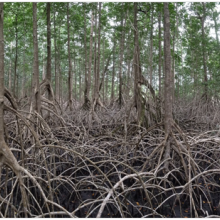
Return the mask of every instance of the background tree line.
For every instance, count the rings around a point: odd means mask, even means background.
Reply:
[[[50,32],[51,49],[51,75],[50,79],[54,94],[58,102],[63,103],[67,100],[74,100],[82,103],[86,92],[89,99],[97,98],[98,90],[101,102],[107,103],[118,98],[121,104],[123,96],[132,96],[134,92],[134,58],[133,54],[135,45],[133,34],[134,28],[133,3],[62,3],[50,3],[50,10],[47,10],[47,3],[37,3],[37,28],[39,63],[39,82],[43,81],[48,73],[47,38],[48,31]],[[175,81],[175,98],[192,97],[196,94],[218,96],[219,90],[219,46],[218,31],[219,27],[218,18],[218,3],[186,3],[169,3],[171,30],[171,48],[172,70]],[[31,87],[34,57],[33,36],[33,14],[32,3],[5,3],[4,8],[5,12],[4,25],[5,47],[5,86],[19,99],[31,95]],[[163,11],[162,3],[137,3],[137,24],[140,55],[140,64],[143,76],[147,79],[157,94],[161,94],[164,88]],[[48,12],[50,17],[50,26],[48,30],[47,20]]]

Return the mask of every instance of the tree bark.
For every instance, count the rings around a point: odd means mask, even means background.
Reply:
[[[175,89],[175,47],[176,29],[178,26],[176,25],[178,25],[176,21],[176,16],[174,19],[174,24],[173,39],[173,50],[172,65],[172,77],[174,81],[173,86],[174,86],[173,91],[173,103],[175,99],[175,93],[174,95]],[[178,13],[177,6],[175,6],[175,7],[175,11],[177,11]]]
[[[99,83],[100,79],[99,81],[100,73],[100,61],[101,53],[100,49],[101,43],[101,7],[102,3],[100,1],[99,3],[98,18],[99,21],[98,26],[98,49],[97,53],[98,51],[97,61],[97,65],[95,77],[95,83],[94,92],[95,90],[94,99],[94,107],[95,107],[99,99]]]
[[[206,14],[205,4],[206,3],[202,2],[203,9],[203,13],[202,17],[198,12],[197,15],[198,13],[198,18],[200,19],[202,27],[202,45],[203,61],[204,77],[203,81],[204,83],[204,97],[206,101],[208,97],[208,84],[207,69],[206,58],[206,54],[205,37],[205,27],[204,22],[205,24]]]
[[[87,93],[87,97],[89,97],[90,90],[91,86],[91,76],[92,60],[93,44],[93,18],[94,20],[93,15],[93,14],[92,12],[91,19],[91,24],[90,39],[90,47],[89,60],[88,75]]]
[[[123,60],[124,48],[124,44],[125,32],[124,28],[126,25],[126,17],[127,19],[126,15],[122,14],[121,17],[121,26],[122,30],[121,34],[120,49],[120,55],[119,72],[119,106],[121,109],[122,103],[122,83],[123,85],[122,76],[122,66]],[[123,12],[125,8],[123,4],[122,8],[123,6]],[[125,23],[124,21],[125,19]]]
[[[113,102],[114,98],[114,85],[115,71],[115,54],[116,40],[114,36],[113,45],[113,63],[112,76],[111,91],[111,102]]]
[[[33,36],[34,54],[34,65],[33,69],[32,86],[32,95],[33,109],[39,113],[40,113],[41,105],[41,99],[39,83],[39,68],[38,51],[38,46],[37,29],[37,3],[33,3]]]
[[[94,3],[96,4],[95,13],[94,11],[95,15],[95,19],[94,17],[95,21],[94,32],[95,32],[94,41],[94,62],[93,67],[94,71],[93,72],[93,101],[95,98],[95,90],[96,92],[95,88],[96,82],[97,66],[97,4],[99,3]]]
[[[3,113],[4,107],[4,44],[3,27],[3,4],[5,3],[0,3],[0,141],[3,141],[4,139],[4,117],[3,119],[4,111]],[[2,151],[2,147],[0,144],[0,148]],[[1,153],[0,156],[2,156]]]
[[[111,57],[111,54],[113,53],[110,53],[107,61],[105,66],[103,70],[101,83],[100,83],[99,87],[99,91],[101,91],[101,88],[104,87],[104,83],[105,73],[107,72]],[[104,94],[103,95],[104,97]]]
[[[164,93],[165,113],[165,130],[166,134],[169,134],[171,131],[171,127],[173,119],[172,111],[173,101],[172,97],[173,91],[173,81],[171,69],[171,61],[170,42],[170,21],[168,3],[166,3],[168,2],[164,3],[164,49],[165,69],[165,84]]]
[[[135,2],[134,5],[134,59],[133,63],[134,67],[134,78],[135,76],[134,85],[134,100],[135,106],[137,110],[137,115],[138,125],[140,125],[143,123],[144,111],[145,111],[144,108],[141,95],[141,83],[140,85],[141,78],[141,74],[140,57],[139,42],[138,38],[138,34],[137,15],[137,11],[138,13],[137,4],[139,3]]]
[[[11,78],[12,74],[11,76],[12,72],[12,62],[10,58],[10,63],[8,77],[9,79],[8,88],[10,92],[12,88],[12,79]],[[10,49],[11,55],[12,53],[12,43],[11,41]]]
[[[59,89],[58,88],[59,92],[59,101],[61,104],[61,106],[63,102],[61,101],[63,101],[62,98],[62,79],[61,68],[60,53],[60,44],[58,44],[57,47],[58,51],[56,52],[58,52],[57,56],[58,64],[58,70],[57,68],[58,73],[59,83],[58,85]],[[59,42],[61,37],[60,36],[61,23],[59,23],[58,32],[58,42]]]
[[[161,72],[162,60],[161,56],[162,58],[161,47],[161,11],[159,11],[158,21],[159,31],[159,96],[161,99]]]
[[[105,71],[106,73],[105,68],[105,64],[104,66],[105,62],[105,34],[103,37],[103,49],[102,64],[102,71],[103,71],[101,83],[99,83],[103,85],[103,88],[102,93],[103,91],[102,95],[103,99],[103,104],[105,100],[105,88],[104,84],[105,80]]]
[[[70,23],[69,18],[69,3],[67,3],[67,21],[68,37],[68,62],[69,66],[68,77],[68,104],[71,111],[73,110],[72,103],[72,89],[73,91],[72,86],[72,65],[71,61],[70,48],[70,26],[69,21]]]
[[[86,3],[83,3],[84,9],[84,47],[85,59],[84,63],[85,67],[85,83],[84,98],[84,103],[87,103],[89,100],[88,82],[88,76],[87,61],[87,46],[86,35],[87,37],[86,28],[86,13],[85,11]]]
[[[47,89],[48,91],[48,96],[49,100],[52,100],[52,96],[50,88],[51,84],[51,28],[50,13],[50,9],[51,3],[48,2],[47,5],[47,68],[46,77],[48,81]]]
[[[17,79],[17,69],[18,53],[18,26],[17,17],[17,13],[16,11],[15,20],[15,56],[14,71],[14,80],[13,89],[13,93],[14,97],[17,97],[17,91],[16,89],[18,77]]]
[[[26,62],[25,55],[25,51],[23,51],[23,70],[21,82],[22,87],[21,92],[21,98],[23,98],[25,93],[25,85],[26,77],[25,68]],[[24,45],[26,41],[26,37],[24,37]]]
[[[59,101],[59,71],[57,71],[57,50],[56,35],[56,12],[54,7],[54,54],[55,52],[54,56],[54,60],[55,58],[54,63],[55,61],[54,66],[55,64],[54,68],[56,69],[54,69],[55,73],[55,97],[58,103]]]
[[[151,3],[151,16],[150,20],[151,18],[151,22],[150,37],[150,83],[152,86],[153,71],[153,14],[154,6],[153,8],[154,3]]]

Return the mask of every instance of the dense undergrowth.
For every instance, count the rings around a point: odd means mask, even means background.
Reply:
[[[220,197],[220,147],[219,126],[220,114],[218,101],[211,101],[205,104],[199,98],[189,102],[180,101],[174,105],[174,117],[177,124],[181,129],[181,133],[177,128],[173,130],[173,137],[177,144],[173,146],[169,160],[169,171],[163,169],[164,161],[162,157],[162,150],[165,137],[163,121],[148,128],[141,127],[136,125],[136,113],[134,108],[129,112],[129,102],[119,110],[116,102],[105,108],[98,107],[94,116],[92,111],[82,109],[77,104],[72,112],[66,112],[62,114],[59,107],[56,114],[51,113],[45,120],[38,115],[34,115],[28,120],[28,111],[18,110],[18,115],[6,108],[5,117],[5,139],[23,169],[23,179],[27,196],[29,217],[208,217],[220,215],[219,201]],[[0,189],[0,217],[23,217],[24,213],[18,180],[14,173],[7,167],[3,166],[1,172]],[[20,109],[25,109],[25,102],[23,101]],[[180,155],[174,151],[179,148]]]

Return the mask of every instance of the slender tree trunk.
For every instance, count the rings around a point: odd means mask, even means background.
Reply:
[[[8,76],[9,80],[8,88],[10,92],[12,88],[12,79],[11,78],[12,74],[11,76],[12,72],[12,62],[10,58],[10,64]],[[11,55],[12,53],[12,41],[10,47]]]
[[[203,59],[204,75],[204,90],[205,100],[207,100],[208,90],[208,82],[207,71],[206,58],[205,43],[204,44],[205,38],[204,25],[204,21],[202,21],[202,32],[203,44],[202,42],[203,48]]]
[[[58,103],[59,101],[59,71],[57,71],[57,50],[56,35],[56,12],[54,7],[54,48],[55,52],[54,50],[55,55],[54,53],[55,71],[54,69],[55,73],[55,97]]]
[[[121,34],[120,51],[120,55],[119,72],[119,105],[121,109],[122,103],[122,83],[123,85],[122,76],[122,65],[123,61],[124,45],[125,32],[124,28],[126,25],[126,14],[124,19],[124,14],[122,14],[121,17],[121,26],[122,30]],[[123,4],[123,9],[125,9],[124,5]],[[125,24],[124,22],[125,19]]]
[[[58,100],[61,104],[62,106],[62,76],[61,72],[60,55],[60,44],[58,44],[57,47],[58,51],[57,52],[57,61],[58,65],[57,72],[59,81],[58,84],[59,100]],[[61,23],[59,23],[59,26],[58,31],[59,29],[58,36],[58,43],[60,40],[60,35]]]
[[[127,88],[125,90],[127,95],[129,96],[130,91],[131,87],[131,62],[132,64],[131,59],[132,59],[131,56],[132,52],[130,44],[130,39],[129,37],[131,33],[131,31],[130,29],[128,34],[126,46],[127,60],[127,64],[128,68],[127,73],[126,79],[127,77]]]
[[[104,84],[105,80],[105,64],[104,66],[105,62],[105,36],[103,36],[103,49],[102,64],[102,72],[103,70],[102,80],[101,84],[103,84],[103,91],[102,89],[103,93],[103,104],[105,100],[105,88]]]
[[[154,3],[151,3],[151,21],[150,36],[150,85],[152,85],[153,71],[153,14],[154,6],[153,8]]]
[[[71,111],[73,110],[72,103],[72,65],[71,61],[70,46],[70,26],[69,21],[70,23],[69,18],[69,3],[67,3],[67,21],[68,37],[68,61],[69,65],[68,78],[68,104]]]
[[[38,51],[38,46],[37,29],[37,3],[33,3],[33,36],[34,54],[34,65],[33,69],[32,86],[32,95],[33,109],[39,113],[40,113],[41,105],[41,100],[39,82],[39,68]]]
[[[97,53],[98,51],[97,61],[97,65],[95,77],[95,85],[94,89],[95,93],[94,96],[94,106],[95,108],[97,101],[98,103],[99,97],[99,83],[100,79],[99,81],[100,73],[100,61],[101,53],[100,49],[101,43],[101,6],[102,4],[103,3],[99,2],[99,8],[98,12],[99,14],[98,19],[99,17],[98,21],[99,19],[98,28],[98,49]]]
[[[94,71],[92,72],[94,72],[93,77],[93,101],[95,98],[95,93],[96,89],[95,91],[96,80],[97,76],[96,77],[97,71],[97,7],[98,3],[94,3],[96,4],[95,13],[95,25],[94,29],[95,33],[94,41],[95,39],[94,44],[94,63],[93,67]]]
[[[51,83],[51,29],[50,14],[50,3],[47,3],[47,68],[46,77]]]
[[[60,62],[61,62],[59,57],[59,77],[60,75],[59,79],[60,77],[59,84],[59,92],[60,102],[62,106],[63,104],[64,101],[63,100],[63,77],[61,73],[61,66]]]
[[[74,88],[74,99],[77,100],[77,81],[76,66],[76,56],[74,56],[73,60],[74,58],[73,63],[73,70],[75,74],[74,73],[75,77],[74,82],[75,83]],[[74,55],[75,53],[75,46],[74,48]]]
[[[22,77],[21,81],[22,81],[21,83],[22,87],[21,92],[21,96],[23,99],[25,92],[25,82],[26,76],[25,67],[26,63],[25,54],[25,50],[23,53],[23,70]],[[24,39],[24,43],[26,40],[27,39]]]
[[[1,2],[0,5],[0,141],[4,141],[4,106],[4,43],[3,26],[3,4],[5,4]],[[2,151],[2,147],[0,144],[0,148]],[[1,172],[0,174],[1,176]]]
[[[164,160],[166,160],[164,164],[165,171],[166,170],[168,170],[169,166],[169,162],[167,159],[170,157],[171,149],[170,136],[172,128],[173,118],[172,112],[173,98],[173,81],[172,74],[171,65],[170,36],[170,23],[169,6],[168,8],[169,3],[168,2],[164,2],[164,51],[164,55],[165,75],[164,98],[165,112],[164,117],[165,129],[165,133],[168,137],[166,143],[166,145],[164,155]]]
[[[15,57],[14,72],[14,78],[13,93],[14,97],[17,97],[16,87],[17,85],[17,79],[18,81],[17,74],[17,69],[18,53],[18,25],[17,18],[17,14],[16,12],[15,21]]]
[[[82,81],[81,68],[81,62],[79,59],[79,68],[78,66],[79,74],[79,100],[81,103],[81,99],[82,95],[81,97],[82,91]]]
[[[116,40],[114,36],[113,45],[114,43],[113,48],[113,63],[112,76],[111,91],[111,103],[114,99],[114,89],[115,83],[114,82],[115,78],[114,80],[115,76],[115,54]]]
[[[108,102],[108,93],[109,95],[108,90],[108,82],[109,84],[108,79],[109,75],[108,74],[108,70],[106,71],[105,82],[105,94],[103,94],[103,97],[105,95],[105,100],[107,104]]]
[[[208,83],[207,70],[206,57],[206,53],[205,36],[205,32],[204,28],[205,29],[204,25],[206,17],[205,4],[206,3],[202,2],[203,8],[203,16],[201,17],[200,18],[202,25],[202,43],[203,59],[204,75],[204,94],[205,100],[207,100],[208,92]]]
[[[86,3],[83,3],[84,9],[84,47],[85,59],[84,63],[85,67],[85,84],[84,99],[84,103],[87,103],[89,100],[88,82],[88,76],[87,61],[87,43],[86,38],[87,34],[86,29],[86,13],[85,11]]]
[[[124,19],[124,13],[122,13],[121,16],[121,29],[122,27],[121,35],[120,48],[120,52],[119,67],[119,106],[121,109],[122,103],[122,70],[123,54],[124,38],[123,40],[124,36],[123,35],[124,31],[123,26],[124,21],[123,23]],[[125,5],[122,5],[123,10],[124,8],[123,6]]]
[[[159,11],[158,21],[159,31],[159,96],[161,99],[161,72],[162,60],[161,55],[162,57],[161,52],[161,11]]]
[[[178,75],[179,69],[179,65],[177,65],[176,68],[176,75],[174,77],[174,84],[176,88],[176,96],[174,96],[174,100],[176,98],[178,101],[179,93],[179,75],[178,77],[179,73]],[[177,23],[176,27],[175,32],[176,30],[176,41],[177,47],[178,48],[179,48],[179,29],[178,31],[179,23],[179,17],[177,13],[177,17],[176,20],[177,18],[176,25]],[[178,50],[177,48],[177,52],[178,52]],[[173,89],[175,90],[175,88]],[[175,91],[174,92],[175,95]],[[178,11],[178,8],[177,9]]]
[[[172,65],[172,77],[174,81],[174,85],[173,83],[174,89],[175,87],[175,33],[176,35],[175,31],[176,27],[174,27],[173,40],[173,50]],[[175,94],[174,95],[175,88],[174,90],[173,88],[173,95],[172,93],[173,98],[173,102],[174,102]],[[176,23],[174,18],[174,25]]]
[[[46,70],[45,59],[44,52],[43,54],[43,68],[42,77],[42,81],[46,79]]]
[[[104,88],[104,80],[105,74],[107,71],[110,61],[111,57],[111,53],[110,53],[107,61],[102,74],[102,78],[101,82],[99,86],[99,91],[101,91],[102,85]]]
[[[131,82],[131,62],[130,58],[127,62],[128,69],[127,72],[127,86],[126,93],[128,96],[129,97]]]
[[[91,76],[92,60],[93,44],[93,13],[91,16],[91,24],[90,39],[90,46],[89,61],[88,73],[88,77],[87,92],[87,97],[89,97],[90,90],[91,86]]]
[[[134,85],[134,100],[137,111],[137,115],[138,125],[141,125],[143,122],[144,111],[143,106],[142,100],[140,92],[141,91],[140,89],[141,83],[140,85],[141,78],[141,74],[140,59],[139,42],[138,38],[138,34],[137,15],[137,11],[138,13],[137,4],[139,3],[135,2],[134,5],[134,63],[134,78],[135,76]]]
[[[46,77],[48,81],[47,89],[48,91],[48,96],[49,100],[52,100],[51,87],[50,89],[51,83],[51,28],[50,13],[50,9],[51,3],[48,2],[47,5],[47,68]]]
[[[166,134],[169,134],[171,131],[171,127],[173,119],[172,110],[173,102],[172,98],[173,90],[173,81],[171,69],[171,61],[170,42],[170,21],[168,3],[166,3],[168,2],[164,3],[164,48],[165,68],[165,86],[164,90],[165,90],[164,96],[165,110],[165,130]]]

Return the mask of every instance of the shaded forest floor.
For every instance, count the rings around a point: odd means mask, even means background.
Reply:
[[[174,111],[175,120],[182,130],[184,137],[174,130],[174,135],[179,144],[181,150],[189,145],[190,153],[182,152],[182,157],[171,150],[169,161],[169,172],[164,171],[163,167],[164,163],[160,149],[165,138],[163,123],[154,124],[147,129],[136,125],[136,111],[132,109],[128,118],[126,114],[129,110],[129,102],[119,110],[117,102],[105,108],[98,107],[94,118],[91,112],[76,106],[72,112],[67,111],[62,114],[59,109],[56,115],[50,112],[50,116],[44,121],[40,116],[35,115],[28,121],[28,125],[38,134],[39,144],[35,140],[31,131],[20,116],[6,110],[5,117],[6,129],[5,133],[6,141],[19,162],[28,172],[22,174],[27,196],[29,217],[149,217],[208,217],[220,215],[220,132],[219,128],[220,122],[220,101],[212,101],[205,104],[199,99],[195,99],[189,103],[182,101],[175,104]],[[3,166],[0,184],[1,191],[0,196],[0,217],[20,217],[24,216],[20,190],[17,178],[8,167]],[[186,164],[189,175],[185,176],[185,170],[180,161]],[[25,118],[28,114],[23,110],[17,112]],[[193,166],[196,172],[191,171]],[[24,105],[21,109],[25,109]]]

